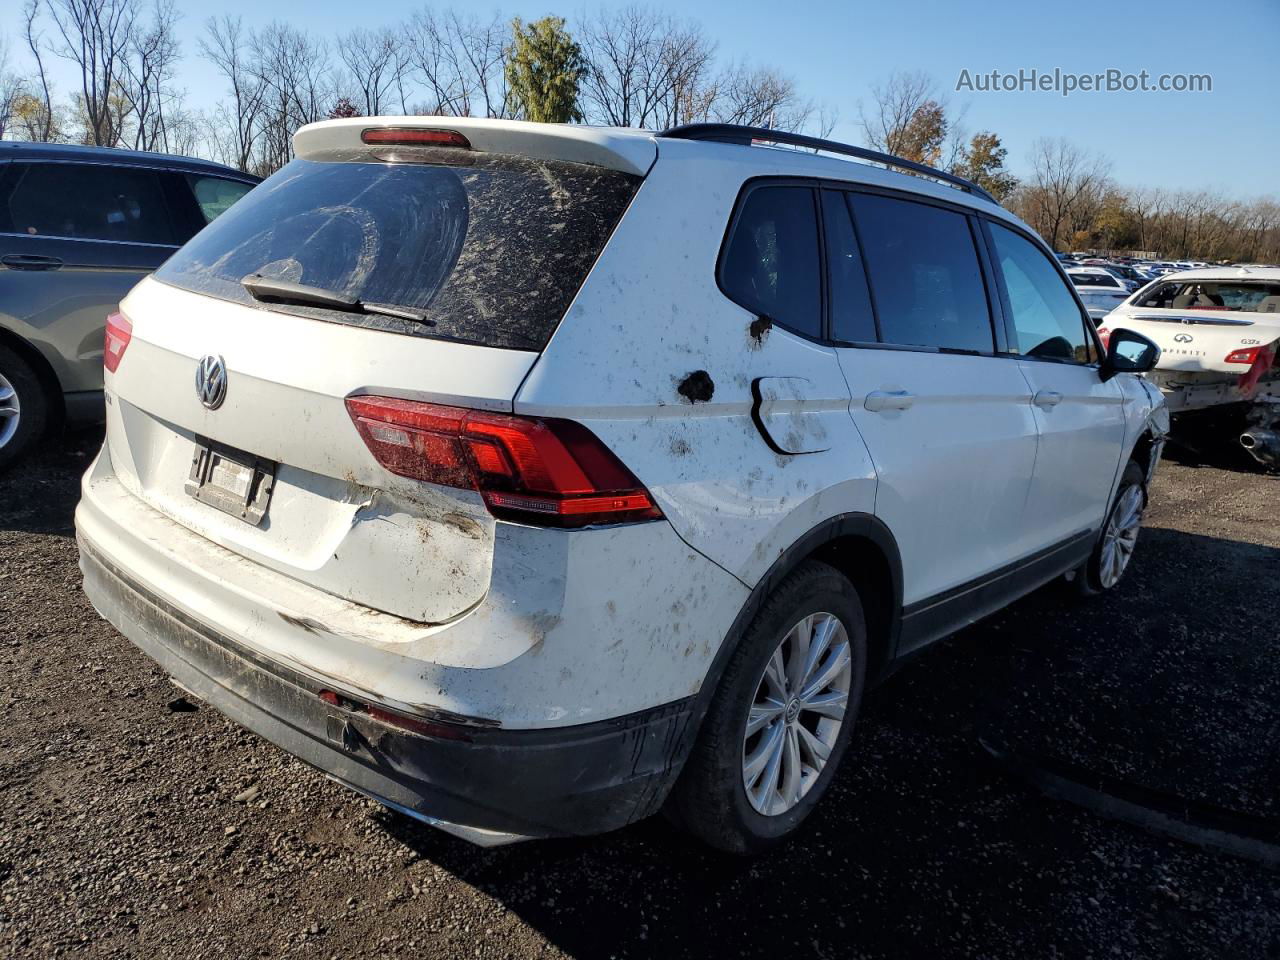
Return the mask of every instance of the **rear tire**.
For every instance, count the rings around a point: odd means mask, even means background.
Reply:
[[[1100,536],[1088,561],[1077,569],[1074,583],[1079,594],[1087,597],[1107,592],[1117,587],[1127,570],[1134,551],[1147,501],[1145,474],[1137,463],[1130,460],[1123,471],[1120,483]]]
[[[691,754],[669,800],[667,813],[682,827],[716,849],[739,854],[760,853],[793,834],[824,795],[849,743],[865,685],[867,650],[865,619],[857,591],[837,570],[822,562],[806,561],[768,597],[744,633],[722,677]]]
[[[0,471],[16,461],[32,442],[44,435],[49,419],[49,404],[44,387],[36,374],[25,360],[6,345],[0,344]]]

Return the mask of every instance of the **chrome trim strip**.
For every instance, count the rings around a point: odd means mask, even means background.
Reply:
[[[1132,314],[1130,319],[1154,322],[1173,323],[1192,325],[1239,326],[1252,326],[1255,322],[1241,319],[1217,318],[1207,318],[1183,316],[1151,315]]]
[[[177,250],[182,245],[178,244],[165,244],[90,238],[70,237],[42,234],[32,234],[0,231],[0,237],[14,237],[32,240],[55,240],[73,242],[108,244],[120,246],[155,248]]]

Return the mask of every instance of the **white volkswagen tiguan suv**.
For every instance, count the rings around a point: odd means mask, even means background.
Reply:
[[[1113,588],[1130,558],[1167,425],[1160,394],[1133,373],[1151,369],[1159,350],[1139,334],[1117,330],[1107,355],[1064,273],[1039,238],[969,182],[867,151],[771,132],[713,125],[649,132],[450,118],[360,118],[309,125],[295,135],[296,159],[207,228],[133,290],[107,328],[107,441],[85,478],[76,520],[86,591],[99,611],[194,695],[350,787],[477,843],[605,832],[664,808],[690,831],[723,850],[758,851],[794,831],[825,792],[849,742],[865,687],[899,658],[1065,573],[1089,593]],[[913,169],[907,176],[838,153]]]

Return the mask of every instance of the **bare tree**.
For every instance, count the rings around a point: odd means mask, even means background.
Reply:
[[[24,10],[25,22],[25,39],[34,59],[39,83],[39,96],[33,93],[27,95],[32,99],[18,118],[24,130],[25,138],[33,141],[48,142],[56,138],[56,123],[50,86],[42,52],[44,47],[43,36],[36,28],[41,7],[40,0],[29,0]]]
[[[127,73],[127,60],[134,42],[138,12],[136,0],[47,0],[47,7],[62,41],[54,52],[78,66],[81,77],[81,91],[78,106],[83,115],[85,142],[99,146],[115,146],[119,143],[127,110],[122,100],[121,85]]]
[[[260,123],[265,108],[266,84],[253,68],[250,43],[239,19],[228,16],[219,19],[211,18],[205,22],[205,35],[199,42],[202,55],[213,64],[229,83],[231,95],[230,102],[220,104],[215,114],[210,137],[218,147],[222,160],[244,171],[249,171],[261,132]]]
[[[816,112],[813,103],[799,96],[792,78],[771,68],[740,65],[730,67],[714,81],[713,94],[708,100],[705,119],[765,128],[802,131]]]
[[[199,156],[203,155],[205,125],[203,116],[180,107],[173,107],[165,114],[165,133],[166,143],[165,150],[170,153],[186,156]]]
[[[589,66],[582,87],[582,105],[591,121],[626,127],[662,128],[708,116],[716,93],[711,78],[715,46],[696,23],[683,23],[668,15],[633,6],[614,11],[604,11],[579,19],[574,31]]]
[[[1126,196],[1126,206],[1133,223],[1137,248],[1142,251],[1150,251],[1154,249],[1154,230],[1158,219],[1161,215],[1168,201],[1166,192],[1160,188],[1150,187],[1141,187],[1130,191]]]
[[[401,86],[401,76],[407,67],[400,31],[389,28],[374,30],[356,28],[337,39],[338,52],[348,71],[344,80],[358,90],[361,96],[364,115],[373,116],[386,113],[390,95]]]
[[[1267,259],[1280,259],[1280,228],[1280,204],[1273,199],[1260,199],[1246,205],[1242,209],[1238,225],[1239,239],[1234,256],[1249,262]],[[1268,236],[1272,241],[1268,248]]]
[[[261,119],[261,141],[255,172],[269,175],[292,159],[292,135],[299,127],[325,118],[336,95],[327,66],[328,57],[325,43],[288,24],[276,22],[252,38],[252,70],[265,87],[264,108]]]
[[[166,118],[168,111],[180,111],[180,96],[171,86],[180,51],[174,32],[177,16],[172,0],[156,0],[151,23],[134,31],[125,77],[121,85],[129,109],[133,147],[142,150],[170,150],[170,139]]]
[[[407,58],[411,68],[425,86],[429,100],[425,112],[446,115],[466,116],[470,114],[469,87],[463,76],[447,23],[429,7],[413,12],[406,29]],[[405,88],[401,87],[399,91],[403,105],[406,98]]]
[[[26,85],[22,77],[9,69],[9,45],[7,37],[0,37],[0,140],[11,128],[22,98],[26,96]]]
[[[511,103],[505,68],[509,29],[507,23],[497,16],[485,23],[475,18],[462,19],[455,11],[448,14],[453,24],[453,32],[460,46],[461,60],[470,71],[476,93],[476,106],[482,116],[492,118],[511,117]]]
[[[884,85],[872,87],[872,103],[870,107],[859,104],[860,119],[867,144],[877,150],[898,156],[907,156],[919,146],[920,135],[918,129],[928,112],[945,110],[945,101],[937,94],[933,78],[922,72],[895,72]]]
[[[428,98],[427,109],[442,115],[504,117],[511,116],[511,103],[505,75],[505,47],[510,32],[506,22],[496,15],[489,21],[463,16],[452,10],[438,12],[423,7],[413,14],[405,28],[406,40],[405,59],[411,73],[423,84]],[[402,106],[407,106],[406,84],[399,83]]]
[[[1033,144],[1031,155],[1032,174],[1018,195],[1022,215],[1057,250],[1062,241],[1073,241],[1075,237],[1068,235],[1079,229],[1083,212],[1095,204],[1100,206],[1100,199],[1107,184],[1109,162],[1101,156],[1090,154],[1062,138],[1041,138]]]

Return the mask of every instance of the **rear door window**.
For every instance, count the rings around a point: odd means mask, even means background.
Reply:
[[[504,348],[542,350],[635,192],[639,177],[584,164],[467,152],[454,163],[438,163],[439,151],[405,152],[393,163],[376,160],[368,152],[352,151],[294,160],[233,205],[173,256],[155,276],[162,282],[207,295],[266,308],[247,293],[240,281],[251,274],[292,281],[372,302],[406,307],[425,313],[428,323],[290,304],[273,304],[268,308],[330,321]]]
[[[874,343],[877,339],[876,325],[861,252],[856,239],[845,194],[825,189],[822,193],[824,235],[826,240],[832,334],[834,340],[847,343]]]
[[[187,174],[186,179],[205,223],[209,223],[225,212],[236,202],[242,198],[253,188],[252,184],[220,177],[191,174]]]
[[[856,193],[850,199],[865,259],[883,343],[993,353],[995,344],[982,270],[968,218],[961,213],[928,204],[877,195]]]
[[[1044,253],[1028,240],[997,223],[989,223],[1009,310],[1015,330],[1017,351],[1029,357],[1089,363],[1093,358],[1090,338],[1086,335],[1083,317],[1075,299],[1059,272]]]
[[[815,340],[822,335],[821,283],[815,191],[807,186],[769,186],[753,189],[743,203],[720,266],[721,289],[740,306]]]
[[[24,168],[6,180],[13,185],[0,212],[0,231],[31,236],[143,244],[171,245],[177,242],[157,172],[143,168],[71,162],[14,164]]]

